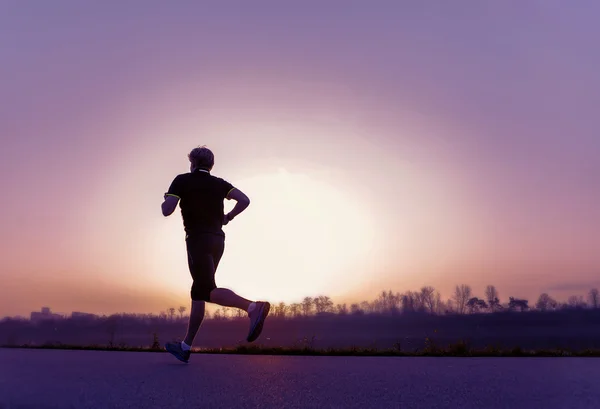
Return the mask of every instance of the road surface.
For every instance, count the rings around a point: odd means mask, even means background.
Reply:
[[[0,349],[0,409],[15,409],[158,408],[162,409],[221,408],[345,408],[414,408],[507,409],[600,408],[600,359],[588,358],[459,358],[385,357],[296,357],[274,356],[212,355],[193,354],[189,364],[181,363],[167,353]]]

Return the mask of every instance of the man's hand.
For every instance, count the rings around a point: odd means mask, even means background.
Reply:
[[[237,202],[233,209],[226,215],[224,217],[224,221],[223,225],[225,225],[236,217],[249,206],[250,200],[245,194],[238,189],[236,188],[231,190],[226,198],[230,200],[234,200]]]

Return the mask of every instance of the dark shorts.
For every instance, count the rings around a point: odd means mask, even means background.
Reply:
[[[215,277],[215,273],[224,251],[224,237],[216,234],[198,234],[186,237],[186,243],[188,258],[188,265],[193,281],[191,292],[191,299],[199,301],[210,301],[210,294],[212,290],[216,288]]]

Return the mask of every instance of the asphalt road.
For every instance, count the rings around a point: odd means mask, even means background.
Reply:
[[[456,358],[304,357],[220,355],[193,355],[189,364],[181,363],[167,353],[0,349],[0,409],[159,408],[163,409],[222,408],[408,408],[512,409],[600,408],[600,359],[588,358]]]

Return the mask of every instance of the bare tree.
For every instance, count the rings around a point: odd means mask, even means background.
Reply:
[[[570,308],[578,309],[580,308],[584,308],[586,304],[583,298],[583,296],[578,296],[574,295],[569,297],[567,302]]]
[[[318,314],[322,313],[331,312],[333,308],[333,303],[330,298],[331,297],[325,296],[317,296],[319,297],[315,297],[314,302],[313,300],[315,307],[316,311]]]
[[[345,304],[340,304],[336,305],[336,313],[339,315],[347,315],[348,313],[348,309],[346,304],[344,303]]]
[[[367,301],[362,301],[360,304],[360,308],[364,313],[368,314],[373,312],[373,304]]]
[[[321,303],[321,301],[319,297],[314,297],[313,302],[313,304],[315,309],[315,313],[318,314],[322,312]]]
[[[373,313],[382,313],[387,312],[384,307],[383,305],[384,305],[383,301],[380,299],[376,299],[369,303],[370,307],[370,311]]]
[[[290,313],[292,317],[296,317],[296,316],[300,315],[300,314],[302,310],[302,304],[298,303],[294,303],[290,305],[289,310]]]
[[[436,297],[436,312],[434,313],[441,315],[450,313],[452,308],[452,302],[451,300],[443,301],[439,292],[437,292]]]
[[[384,291],[382,291],[376,301],[378,308],[379,306],[378,311],[384,313],[389,311],[390,310],[389,305],[389,301],[388,292]]]
[[[352,303],[350,309],[351,314],[356,315],[358,315],[364,313],[363,309],[362,311],[359,304],[357,303]]]
[[[485,297],[487,301],[490,310],[493,312],[499,309],[500,309],[499,293],[498,292],[495,286],[489,284],[486,288],[485,293]]]
[[[180,314],[180,318],[183,318],[183,313],[188,309],[184,306],[180,306],[178,309],[178,310]]]
[[[588,299],[590,307],[595,309],[599,308],[600,304],[600,300],[599,291],[597,288],[593,288],[589,291],[588,295]]]
[[[551,297],[546,293],[542,293],[539,297],[537,302],[536,304],[536,308],[541,311],[546,311],[554,309],[557,307],[557,302]]]
[[[303,299],[302,306],[303,314],[306,316],[310,314],[312,310],[313,300],[311,297],[306,297]]]
[[[324,312],[333,312],[334,310],[334,304],[330,297],[328,296],[321,296],[321,302],[323,306]]]
[[[402,309],[403,313],[409,313],[417,311],[415,306],[417,303],[414,296],[413,292],[409,291],[407,292],[401,296],[402,298]]]
[[[395,314],[399,311],[400,297],[398,294],[394,294],[391,290],[387,291],[382,291],[379,295],[378,299],[375,300],[372,307],[373,307],[374,312],[389,313]]]
[[[499,296],[496,288],[492,285],[488,285],[485,290],[485,297],[489,304],[490,300],[493,300]]]
[[[435,314],[439,314],[443,313],[446,308],[446,306],[442,300],[439,291],[436,291],[435,298],[435,309],[433,313]]]
[[[393,315],[395,315],[399,313],[401,308],[401,295],[398,293],[392,294],[391,290],[389,293],[389,297],[391,305],[390,306],[390,310]]]
[[[446,302],[445,309],[445,313],[447,314],[451,314],[457,312],[456,306],[454,300],[452,299],[448,299]]]
[[[426,310],[424,305],[423,298],[420,292],[408,291],[401,296],[401,302],[403,313],[419,312],[423,312]]]
[[[430,286],[426,286],[421,288],[420,297],[422,305],[425,311],[432,314],[436,312],[436,293],[434,288]]]
[[[468,302],[471,298],[472,291],[470,286],[463,284],[459,286],[456,286],[455,291],[453,298],[455,305],[456,311],[460,314],[464,314]]]
[[[279,304],[275,306],[274,311],[274,316],[282,318],[285,317],[287,309],[287,307],[285,303],[284,302],[280,302]]]

